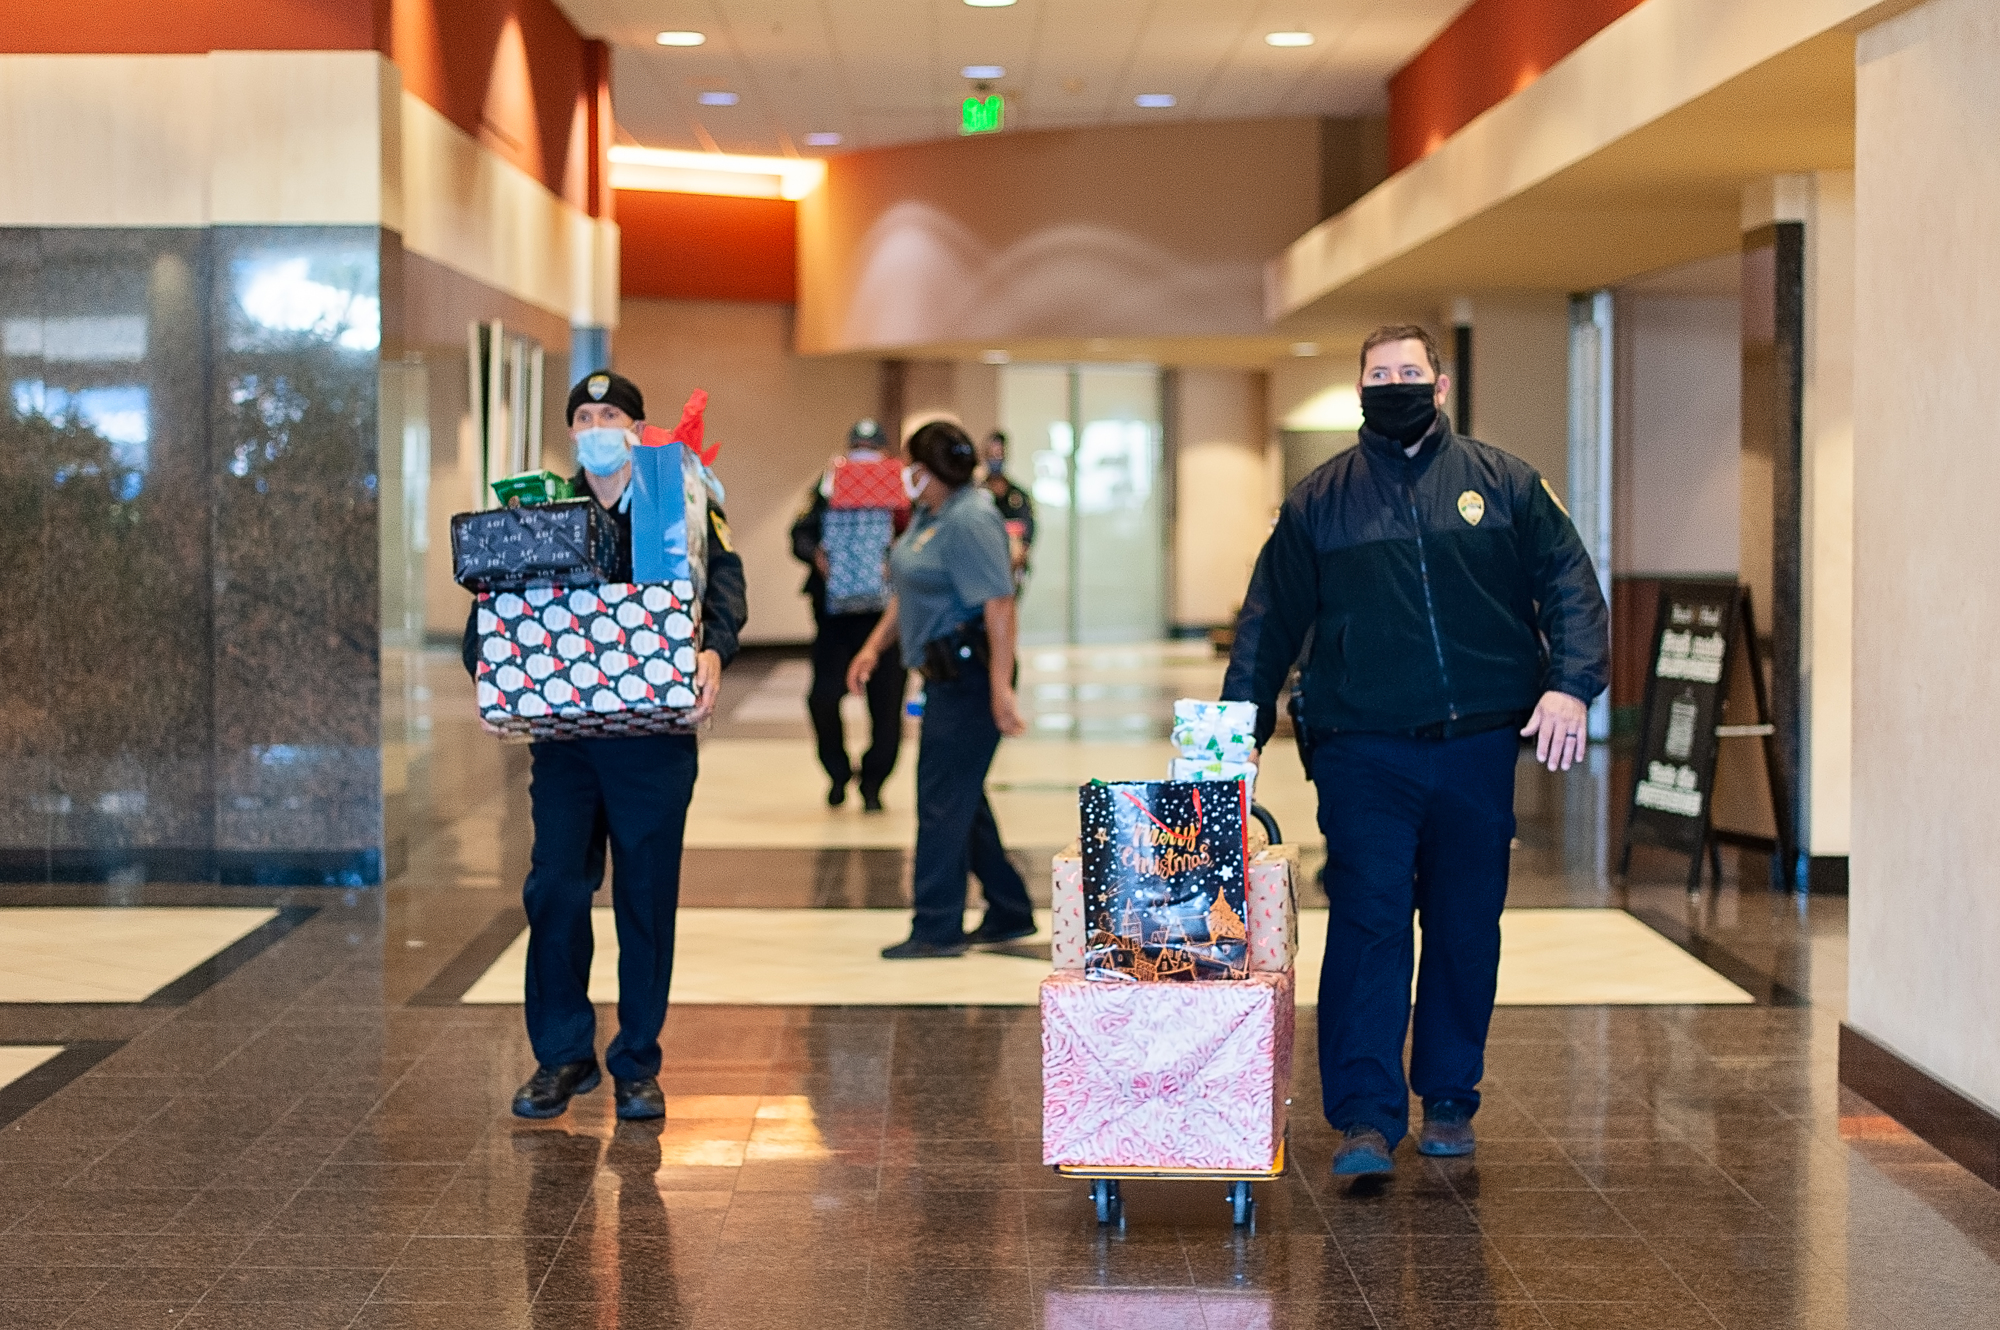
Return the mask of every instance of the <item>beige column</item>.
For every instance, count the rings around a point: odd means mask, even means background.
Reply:
[[[1853,783],[1849,1022],[1859,1031],[1988,1109],[2000,1110],[2000,970],[1993,957],[2000,930],[2000,823],[1993,806],[2000,780],[2000,711],[1992,697],[2000,648],[2000,604],[1992,585],[2000,560],[2000,451],[1993,438],[2000,400],[1993,348],[2000,345],[2000,251],[1994,244],[2000,182],[1993,146],[2000,138],[2000,11],[1988,0],[1933,0],[1862,33],[1858,42],[1855,196]]]
[[[1178,374],[1177,504],[1172,533],[1173,591],[1171,622],[1175,627],[1207,627],[1233,622],[1258,553],[1267,537],[1279,498],[1277,454],[1265,416],[1266,376],[1261,372],[1224,369],[1182,369]]]
[[[1823,877],[1848,854],[1852,792],[1854,453],[1853,407],[1855,262],[1855,189],[1853,172],[1830,171],[1776,176],[1754,182],[1744,190],[1742,224],[1745,233],[1783,220],[1803,223],[1806,247],[1804,281],[1805,314],[1801,478],[1801,701],[1804,720],[1799,781],[1806,821],[1800,848],[1821,862],[1815,870]],[[1743,540],[1745,575],[1751,582],[1765,631],[1769,629],[1772,511],[1771,476],[1743,476]]]

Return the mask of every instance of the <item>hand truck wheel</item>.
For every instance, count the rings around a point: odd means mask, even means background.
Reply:
[[[1122,1198],[1119,1184],[1116,1180],[1098,1179],[1091,1182],[1091,1194],[1098,1224],[1104,1226],[1122,1221]]]
[[[1246,1227],[1254,1224],[1255,1204],[1252,1194],[1250,1181],[1240,1180],[1232,1183],[1229,1190],[1228,1199],[1232,1209],[1233,1224],[1237,1227]]]

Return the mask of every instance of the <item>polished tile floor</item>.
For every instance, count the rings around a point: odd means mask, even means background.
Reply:
[[[1595,951],[1664,938],[1740,995],[1706,1004],[1513,1006],[1496,1013],[1478,1157],[1442,1166],[1404,1151],[1386,1187],[1335,1184],[1303,1009],[1289,1176],[1259,1187],[1256,1233],[1233,1231],[1219,1184],[1130,1184],[1124,1229],[1099,1230],[1081,1186],[1041,1168],[1035,1010],[1006,1006],[679,1004],[667,1021],[666,1122],[617,1126],[601,1091],[552,1124],[517,1123],[505,1100],[531,1066],[514,1006],[462,1001],[519,936],[518,884],[526,863],[525,755],[481,736],[448,655],[395,662],[400,731],[390,783],[408,840],[384,891],[286,891],[147,884],[0,887],[0,924],[32,908],[87,908],[129,931],[133,907],[278,910],[242,932],[222,932],[114,999],[31,985],[0,1000],[0,1327],[1234,1327],[1985,1327],[2000,1317],[2000,1197],[1835,1083],[1835,1042],[1846,976],[1842,902],[1770,896],[1757,864],[1690,899],[1674,860],[1642,859],[1625,885],[1606,876],[1618,772],[1607,755],[1562,779],[1524,772],[1514,905],[1621,912]],[[730,940],[726,910],[894,911],[906,898],[908,788],[893,786],[888,816],[825,810],[797,719],[779,705],[804,682],[795,664],[753,657],[732,672],[724,717],[708,740],[684,895],[702,942],[687,944],[689,984]],[[1214,689],[1216,663],[1190,648],[1031,653],[1024,682],[1036,728],[995,768],[996,807],[1032,882],[1067,835],[1064,799],[1081,776],[1151,773],[1171,697]],[[1259,795],[1309,845],[1310,793],[1278,756]],[[143,931],[92,959],[151,952]],[[1578,946],[1577,921],[1560,921],[1558,945]]]

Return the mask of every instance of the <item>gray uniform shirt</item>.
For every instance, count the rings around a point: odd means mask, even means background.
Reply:
[[[910,527],[892,547],[890,557],[891,584],[898,599],[898,625],[904,660],[913,665],[921,661],[925,644],[948,635],[980,613],[986,601],[1015,594],[1005,524],[991,495],[984,487],[967,484],[935,511],[918,505]]]

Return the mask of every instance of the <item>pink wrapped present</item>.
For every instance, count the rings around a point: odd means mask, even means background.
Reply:
[[[1054,968],[1061,971],[1083,970],[1086,933],[1081,858],[1073,848],[1053,860],[1051,949]]]
[[[1043,1323],[1045,1330],[1152,1330],[1172,1326],[1203,1326],[1233,1330],[1268,1330],[1272,1323],[1271,1304],[1268,1295],[1187,1288],[1078,1288],[1048,1290],[1044,1296]]]
[[[1254,972],[1277,972],[1291,969],[1298,950],[1298,911],[1296,888],[1298,873],[1298,848],[1293,845],[1272,846],[1249,863],[1246,922],[1249,942],[1249,967]]]
[[[1289,971],[1232,981],[1116,984],[1090,982],[1081,972],[1056,972],[1040,988],[1043,1056],[1043,1159],[1047,1165],[1258,1171],[1270,1168],[1284,1132],[1294,1030],[1293,976]]]
[[[1276,973],[1291,968],[1298,949],[1296,887],[1298,852],[1296,845],[1270,846],[1250,862],[1247,897],[1249,968],[1254,972]],[[1083,970],[1086,933],[1081,860],[1073,846],[1053,859],[1051,906],[1052,914],[1051,947],[1053,967],[1061,972]]]

